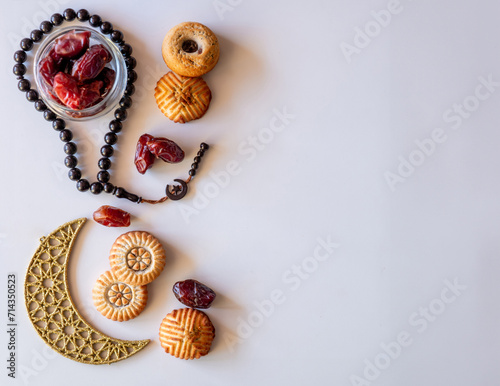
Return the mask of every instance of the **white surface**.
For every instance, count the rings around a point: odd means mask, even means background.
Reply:
[[[475,93],[482,77],[500,81],[500,3],[493,1],[401,1],[399,6],[392,1],[200,1],[178,2],[82,1],[4,1],[0,21],[2,37],[0,55],[2,128],[0,226],[2,269],[0,301],[2,331],[6,330],[7,271],[18,274],[17,380],[9,380],[3,364],[0,383],[41,385],[134,384],[223,385],[497,385],[500,372],[499,284],[500,175],[499,86],[495,84],[488,98],[483,87],[478,108],[456,130],[457,118],[442,119],[446,111]],[[212,144],[184,201],[153,206],[137,205],[110,197],[79,193],[65,175],[63,146],[51,127],[16,88],[11,59],[26,24],[69,6],[97,13],[123,31],[138,60],[137,92],[113,159],[112,181],[153,199],[162,196],[165,185],[186,173],[201,141]],[[169,256],[166,270],[150,287],[150,301],[142,315],[122,324],[104,319],[91,305],[91,290],[98,275],[108,268],[107,254],[115,238],[125,230],[105,228],[89,220],[77,241],[70,266],[71,291],[81,313],[106,334],[125,339],[153,339],[151,344],[132,358],[109,366],[95,367],[77,363],[50,352],[29,323],[22,299],[22,278],[39,239],[67,221],[92,214],[102,204],[118,205],[134,214],[131,229],[149,230],[165,244]],[[184,125],[172,124],[157,108],[152,93],[157,79],[167,71],[161,57],[161,42],[169,28],[187,19],[202,22],[214,30],[222,45],[219,65],[205,77],[215,96],[207,114],[201,120]],[[173,282],[193,276],[211,286],[219,297],[208,312],[218,331],[211,353],[198,361],[181,361],[162,352],[157,332],[163,316],[180,305],[171,292]],[[144,132],[172,138],[186,149],[186,162],[173,166],[159,164],[142,177],[132,164],[136,139]],[[108,119],[73,126],[84,173],[93,177]],[[440,141],[415,171],[391,190],[385,178],[386,172],[397,173],[401,157],[418,159],[416,142],[432,137],[434,129]],[[266,142],[270,120],[283,109],[295,117],[253,156],[248,137],[260,135]],[[340,47],[354,43],[357,29],[366,27],[378,34],[348,62]],[[317,265],[309,257],[328,238],[339,246]],[[222,172],[231,161],[239,173],[215,190],[213,173]],[[259,320],[257,303],[268,303],[277,289],[282,303]],[[378,32],[373,12],[389,8],[397,12]],[[447,289],[446,280],[465,286],[457,296]],[[394,349],[396,358],[384,363],[384,344]],[[426,323],[422,313],[429,305],[438,314]],[[310,271],[307,278],[291,271],[302,264]],[[0,347],[1,358],[8,357],[6,332]],[[399,338],[408,344],[399,352],[392,343]],[[242,320],[258,326],[245,331]],[[383,370],[368,369],[376,361]],[[229,344],[240,333],[240,343]],[[198,212],[186,216],[188,208]]]

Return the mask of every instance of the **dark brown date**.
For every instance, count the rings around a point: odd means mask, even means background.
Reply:
[[[173,291],[177,299],[183,304],[189,307],[205,309],[210,307],[216,296],[215,292],[207,286],[193,279],[187,279],[187,280],[176,282],[173,287]]]

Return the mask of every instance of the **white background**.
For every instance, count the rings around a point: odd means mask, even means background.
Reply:
[[[145,384],[208,385],[497,385],[500,374],[499,284],[500,168],[499,100],[500,62],[500,3],[492,0],[390,1],[313,0],[309,1],[117,1],[5,0],[0,14],[1,146],[0,254],[1,258],[0,331],[6,331],[7,272],[18,274],[17,379],[6,377],[7,333],[0,340],[1,384]],[[63,147],[56,133],[18,90],[12,67],[19,40],[55,11],[61,12],[69,6],[99,14],[123,32],[138,61],[137,94],[113,156],[112,181],[150,199],[162,197],[166,183],[185,175],[202,140],[211,145],[185,200],[153,206],[138,205],[106,195],[80,194],[66,176]],[[66,222],[81,217],[90,218],[76,242],[70,265],[70,289],[79,310],[98,330],[121,339],[152,339],[150,345],[130,359],[107,366],[84,365],[52,353],[31,327],[23,303],[23,277],[40,238]],[[108,321],[93,308],[90,294],[96,278],[108,268],[108,250],[124,229],[106,228],[91,221],[92,213],[103,204],[116,205],[133,214],[130,230],[147,230],[160,238],[168,253],[167,269],[149,287],[150,301],[141,316],[124,323]],[[171,123],[157,108],[152,94],[157,80],[167,71],[161,55],[161,41],[171,26],[190,20],[206,24],[218,35],[222,51],[218,66],[204,78],[214,94],[210,109],[202,119],[184,125]],[[219,296],[207,312],[218,332],[209,355],[197,361],[182,361],[164,353],[158,341],[158,328],[165,314],[181,306],[170,291],[174,282],[193,277],[212,287]],[[139,175],[132,162],[136,142],[144,132],[173,139],[186,150],[186,160],[178,165],[157,164],[144,175]],[[79,161],[85,175],[93,179],[109,116],[99,120],[71,126],[79,147]],[[320,263],[311,257],[322,239],[338,244]],[[269,131],[271,119],[284,110],[293,116],[280,132]],[[257,304],[268,304],[275,289],[283,301],[263,316]],[[465,103],[471,108],[460,124],[453,108]],[[230,163],[237,163],[237,174],[217,181]],[[446,281],[458,283],[457,296],[447,290]],[[494,81],[490,91],[480,85],[480,77]],[[406,347],[394,348],[400,334],[407,337]],[[436,128],[441,143],[428,143]],[[428,155],[420,152],[417,142],[428,144]],[[364,40],[359,32],[367,27],[372,35]],[[251,150],[250,137],[257,138],[258,150]],[[393,358],[388,357],[383,347],[393,347]],[[387,19],[388,3],[397,11]],[[418,166],[401,166],[411,159]],[[483,101],[474,97],[477,88]]]

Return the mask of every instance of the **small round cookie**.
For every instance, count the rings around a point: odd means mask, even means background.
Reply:
[[[185,123],[202,117],[208,109],[211,99],[211,90],[202,78],[191,78],[178,75],[173,72],[169,72],[162,77],[157,83],[155,90],[155,96],[158,107],[166,117],[177,123]]]
[[[181,359],[197,359],[204,355],[208,354],[213,340],[215,336],[215,329],[208,316],[204,312],[190,308],[184,308],[175,310],[165,316],[161,324],[159,333],[161,345],[165,350],[165,352]]]
[[[145,285],[135,286],[127,284],[121,281],[110,271],[106,271],[97,280],[92,291],[93,302],[98,311],[105,317],[114,321],[126,321],[134,318],[138,316],[146,306],[148,295],[147,287]]]
[[[128,284],[133,285],[145,285],[157,278],[164,268],[166,259],[164,249],[158,240],[148,232],[142,231],[131,231],[119,236],[114,243],[111,249],[109,258],[111,268],[116,277]]]
[[[218,61],[220,52],[218,40],[215,34],[207,27],[202,24],[195,22],[184,22],[170,29],[164,39],[162,46],[162,55],[165,62],[171,70],[180,75],[190,77],[198,77],[212,70]]]

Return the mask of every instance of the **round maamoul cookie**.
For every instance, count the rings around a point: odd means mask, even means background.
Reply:
[[[213,340],[215,336],[215,329],[208,316],[204,312],[190,308],[184,308],[175,310],[165,316],[161,324],[159,333],[161,345],[165,350],[165,352],[170,354],[175,357],[182,359],[197,359],[204,355],[208,354]]]
[[[126,321],[135,318],[142,312],[146,305],[148,297],[147,287],[145,285],[135,286],[127,284],[120,280],[111,271],[107,271],[99,277],[94,286],[92,292],[93,303],[99,312],[105,317],[114,321]]]
[[[114,243],[111,249],[109,259],[111,268],[116,277],[128,284],[133,285],[145,285],[157,278],[164,268],[166,258],[164,250],[160,242],[154,236],[147,232],[143,231],[131,231],[119,236]]]
[[[172,72],[167,72],[157,83],[155,90],[155,96],[158,107],[169,119],[177,123],[185,123],[195,119],[201,118],[207,111],[211,100],[211,90],[202,78],[192,78],[179,75]]]
[[[180,75],[190,77],[198,77],[212,70],[218,61],[220,50],[218,40],[215,34],[207,27],[202,24],[195,22],[184,22],[170,29],[164,39],[162,46],[162,55],[165,62],[171,70]]]

